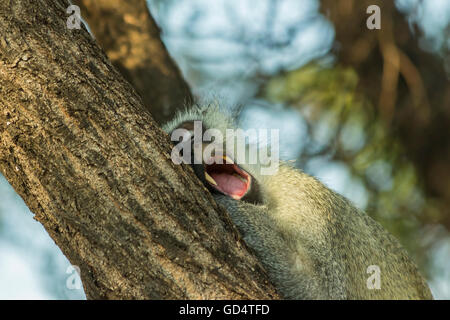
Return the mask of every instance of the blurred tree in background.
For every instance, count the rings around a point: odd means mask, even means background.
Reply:
[[[429,278],[449,271],[432,256],[443,243],[448,243],[439,250],[444,262],[450,258],[448,234],[450,227],[450,36],[450,6],[444,1],[385,1],[365,0],[279,1],[267,0],[256,3],[248,1],[154,1],[148,3],[163,32],[163,38],[198,96],[204,97],[213,92],[231,105],[239,101],[242,123],[254,127],[258,121],[281,129],[281,143],[289,141],[284,150],[285,158],[295,159],[298,167],[321,178],[327,184],[350,198],[401,240]],[[381,30],[369,30],[366,25],[368,6],[374,4],[381,8]],[[336,167],[340,173],[329,175],[320,173],[324,167]],[[327,181],[342,178],[343,183]],[[297,123],[291,123],[297,117]]]
[[[450,298],[450,160],[450,2],[446,0],[259,0],[147,0],[148,6],[160,29],[162,38],[197,98],[217,98],[230,108],[240,112],[239,121],[246,127],[279,128],[282,158],[296,161],[297,166],[349,198],[396,236],[408,250],[427,277],[437,298]],[[378,5],[381,9],[381,30],[369,30],[366,25],[368,5]],[[8,226],[19,225],[17,220],[2,223],[0,214],[0,236],[8,236]],[[60,275],[44,275],[50,281],[62,283],[66,265]],[[70,297],[55,287],[48,291],[61,298]],[[58,264],[45,250],[49,264]],[[4,202],[3,212],[13,206]],[[144,76],[141,86],[145,91],[146,83]]]
[[[429,257],[424,256],[430,243],[416,241],[425,237],[423,228],[440,223],[448,230],[450,226],[450,119],[450,83],[444,67],[447,62],[443,45],[434,54],[419,47],[420,31],[415,24],[409,24],[407,19],[390,1],[329,1],[323,0],[321,10],[333,23],[336,34],[336,40],[332,53],[335,61],[325,66],[316,63],[275,77],[264,87],[263,96],[269,99],[294,105],[304,112],[304,106],[309,105],[308,121],[313,127],[326,114],[332,114],[328,125],[333,138],[319,150],[308,151],[301,156],[305,159],[328,153],[335,161],[343,161],[362,182],[369,196],[368,212],[402,240],[422,265]],[[366,26],[366,8],[376,2],[381,8],[381,31],[369,30]],[[361,142],[351,146],[353,134],[348,130],[358,130],[362,136]],[[409,14],[418,9],[419,3],[414,8],[407,8]]]

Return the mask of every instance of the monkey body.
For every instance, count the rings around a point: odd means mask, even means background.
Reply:
[[[285,299],[433,299],[431,293],[424,279],[397,240],[375,221],[352,205],[349,200],[329,189],[316,179],[285,163],[281,163],[277,173],[263,176],[259,174],[259,165],[238,164],[259,184],[255,189],[261,200],[257,203],[237,200],[225,194],[212,192],[216,202],[226,208],[248,246],[253,249],[268,273],[269,277]],[[215,107],[208,108],[194,108],[177,116],[174,121],[165,126],[165,130],[169,133],[188,121],[201,120],[206,128],[216,128],[223,131],[233,126],[229,116]],[[369,281],[371,266],[375,266],[375,270],[379,271],[379,287],[371,287]],[[205,176],[197,167],[196,174],[206,184]]]
[[[283,164],[276,175],[263,177],[264,194],[267,198],[265,205],[256,205],[244,202],[239,202],[222,195],[216,196],[217,202],[226,207],[234,222],[241,232],[246,243],[254,249],[277,287],[285,298],[298,299],[432,299],[431,293],[417,269],[397,240],[366,214],[358,210],[346,199],[325,187],[322,183],[300,171]],[[366,282],[371,275],[366,271],[372,264],[380,268],[380,288],[369,289]]]

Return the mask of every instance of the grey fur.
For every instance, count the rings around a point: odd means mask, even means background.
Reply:
[[[249,247],[253,249],[266,269],[271,279],[285,299],[433,299],[431,293],[424,279],[397,240],[366,214],[357,209],[345,198],[329,189],[316,179],[287,164],[281,164],[277,174],[270,176],[259,176],[257,167],[241,166],[255,177],[261,186],[264,202],[261,206],[235,200],[223,195],[214,195],[216,202],[227,209]],[[202,120],[206,127],[220,129],[223,133],[226,128],[233,128],[233,122],[227,114],[220,111],[217,105],[205,107],[195,107],[180,114],[163,128],[169,133],[181,123],[190,120]],[[367,268],[371,265],[378,265],[381,271],[381,289],[368,289],[367,282],[368,277]]]

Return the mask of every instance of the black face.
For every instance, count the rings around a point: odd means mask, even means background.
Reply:
[[[260,189],[258,183],[254,177],[234,162],[232,158],[226,155],[217,156],[213,155],[208,163],[204,163],[202,158],[202,164],[194,164],[194,153],[192,150],[191,155],[191,164],[197,176],[212,193],[221,194],[229,197],[233,199],[247,202],[255,204],[262,204]],[[192,133],[190,137],[191,141],[191,147],[193,147],[194,141],[193,137],[194,127],[193,121],[189,121],[181,124],[179,127],[187,130]],[[210,142],[204,142],[202,147],[206,147]],[[202,134],[205,129],[202,126]]]

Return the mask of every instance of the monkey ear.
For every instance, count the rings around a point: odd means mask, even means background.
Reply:
[[[194,131],[194,121],[186,121],[182,123],[176,128],[176,129],[180,128],[185,129],[192,132]]]
[[[203,121],[201,120],[188,120],[190,121],[185,121],[179,124],[174,130],[177,129],[184,129],[190,132],[192,136],[194,135],[195,123],[193,122],[200,122],[202,131],[201,130],[201,134],[202,138],[205,130],[205,127]]]

